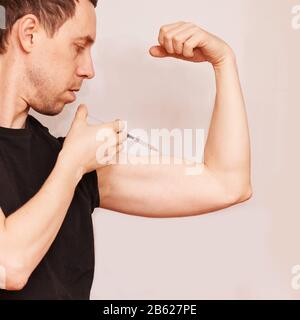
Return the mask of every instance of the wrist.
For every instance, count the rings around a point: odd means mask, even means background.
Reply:
[[[212,65],[215,71],[221,70],[225,68],[236,67],[236,57],[232,49],[230,48],[229,48],[223,58],[218,62]]]
[[[65,175],[68,177],[71,177],[72,182],[76,184],[77,185],[82,178],[85,173],[83,167],[77,164],[74,160],[75,159],[71,157],[62,149],[59,154],[57,158],[57,162],[56,165],[63,173]]]

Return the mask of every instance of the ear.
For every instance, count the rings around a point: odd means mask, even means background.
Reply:
[[[34,46],[38,29],[40,24],[37,17],[35,15],[29,14],[21,18],[19,21],[17,32],[21,47],[25,52],[30,53]]]

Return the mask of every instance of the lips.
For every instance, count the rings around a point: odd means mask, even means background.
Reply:
[[[75,90],[69,90],[69,91],[72,96],[73,100],[77,99],[76,98]]]
[[[68,90],[68,91],[72,97],[72,101],[75,101],[76,99],[76,92],[79,92],[80,91],[80,87],[74,87],[76,88],[72,88]]]

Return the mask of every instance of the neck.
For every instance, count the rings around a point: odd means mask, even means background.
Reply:
[[[21,129],[25,127],[26,118],[27,118],[29,110],[29,105],[22,96],[22,91],[24,88],[24,80],[21,75],[23,74],[23,67],[16,57],[12,57],[8,52],[7,54],[0,56],[0,127],[3,127],[17,129]]]

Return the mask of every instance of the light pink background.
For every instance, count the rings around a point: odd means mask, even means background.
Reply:
[[[105,120],[120,118],[128,121],[128,128],[203,128],[207,132],[214,101],[214,77],[211,69],[207,64],[199,65],[172,59],[155,60],[148,53],[149,46],[157,44],[159,26],[181,20],[194,22],[225,39],[236,52],[241,80],[244,91],[251,134],[253,198],[249,201],[227,209],[201,216],[171,219],[156,219],[142,218],[99,209],[94,212],[96,259],[95,276],[91,299],[255,299],[300,298],[300,292],[291,288],[291,267],[300,263],[300,242],[299,173],[300,153],[299,149],[300,113],[299,109],[300,75],[300,30],[293,30],[291,26],[292,15],[290,9],[300,1],[284,0],[163,0],[128,0],[124,1],[101,0],[98,9],[98,39],[93,51],[97,77],[85,85],[75,104],[67,106],[62,114],[52,119],[34,114],[57,136],[65,135],[79,103],[86,103],[89,107],[90,114]]]

